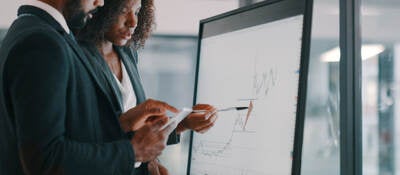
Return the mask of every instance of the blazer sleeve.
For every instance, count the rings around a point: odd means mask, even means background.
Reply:
[[[15,118],[15,126],[17,135],[20,157],[25,173],[30,174],[74,174],[72,175],[87,174],[105,175],[112,174],[132,174],[135,162],[133,149],[128,139],[105,143],[82,143],[65,137],[65,122],[67,117],[66,100],[68,93],[69,74],[71,64],[70,59],[64,45],[60,41],[61,37],[58,37],[41,32],[29,34],[23,41],[16,44],[10,52],[6,66],[6,75],[13,115]]]

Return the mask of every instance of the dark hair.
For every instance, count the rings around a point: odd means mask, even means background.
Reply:
[[[117,19],[125,5],[128,0],[104,0],[104,6],[98,9],[98,11],[94,14],[93,18],[89,20],[84,28],[80,30],[76,31],[77,36],[79,40],[88,42],[97,43],[105,40],[105,34]],[[141,8],[138,17],[139,20],[137,26],[133,35],[128,44],[136,49],[143,48],[146,40],[150,37],[152,31],[155,26],[154,17],[154,4],[153,0],[141,0]]]

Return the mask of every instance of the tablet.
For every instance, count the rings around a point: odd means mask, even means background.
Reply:
[[[189,116],[189,115],[192,111],[192,109],[188,108],[184,108],[175,116],[170,118],[168,122],[159,129],[162,130],[170,126],[175,129],[180,122],[188,116]]]

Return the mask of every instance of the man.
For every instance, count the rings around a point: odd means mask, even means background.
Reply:
[[[165,148],[167,136],[173,128],[159,129],[167,120],[165,114],[167,110],[178,111],[165,103],[153,100],[149,100],[122,114],[118,107],[119,103],[113,96],[112,88],[102,83],[104,78],[94,70],[77,44],[69,28],[81,28],[95,11],[96,8],[103,5],[103,0],[33,0],[29,4],[21,6],[18,11],[18,18],[14,21],[7,34],[0,49],[0,170],[0,174],[11,175],[18,174],[69,174],[73,175],[86,174],[134,174],[134,163],[152,160]],[[132,130],[136,131],[133,137],[128,137],[126,133]]]

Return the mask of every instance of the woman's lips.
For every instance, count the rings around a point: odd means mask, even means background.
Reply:
[[[122,37],[125,39],[131,39],[132,35],[130,32],[124,32],[123,34],[122,32]]]
[[[128,34],[130,35],[124,35],[124,39],[130,39],[132,35]]]
[[[124,39],[128,40],[131,39],[133,34],[134,34],[135,28],[128,28],[130,29],[126,29],[121,31],[121,35]]]

